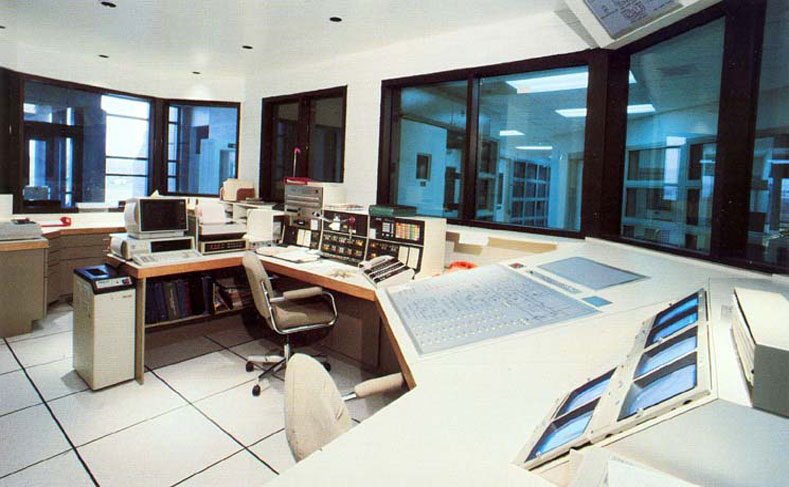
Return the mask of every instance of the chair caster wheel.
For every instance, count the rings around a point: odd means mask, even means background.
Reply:
[[[252,362],[248,361],[247,363],[246,361],[246,372],[252,372],[254,369],[254,365]]]
[[[260,396],[261,392],[261,388],[260,385],[255,385],[252,390],[252,395],[256,397]]]
[[[329,362],[325,362],[324,361],[323,366],[327,372],[330,371],[331,371],[331,364]]]

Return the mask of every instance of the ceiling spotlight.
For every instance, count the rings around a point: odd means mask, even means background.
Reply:
[[[0,29],[5,29],[7,28],[3,25],[0,25]]]
[[[328,19],[332,22],[333,22],[337,23],[342,22],[343,19],[341,17],[333,16]]]
[[[110,8],[115,8],[118,6],[114,3],[109,1],[102,1],[99,3],[103,6]]]
[[[252,46],[245,44],[242,47],[241,45],[241,49],[252,49]]]
[[[199,75],[202,73],[198,71],[193,71],[192,74]]]
[[[98,57],[105,59],[109,58],[109,56],[105,54],[99,54]]]

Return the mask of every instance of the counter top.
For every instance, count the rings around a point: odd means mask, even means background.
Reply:
[[[37,239],[17,240],[12,240],[0,241],[0,252],[5,252],[25,250],[42,249],[48,248],[49,244],[47,238],[35,238]]]

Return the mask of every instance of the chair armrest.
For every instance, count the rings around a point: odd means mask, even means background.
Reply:
[[[381,377],[368,380],[358,384],[354,387],[354,392],[358,398],[363,398],[372,395],[378,394],[395,390],[403,387],[404,381],[402,374],[397,373]]]
[[[321,287],[311,287],[293,290],[286,291],[282,293],[282,297],[286,300],[296,300],[314,297],[322,295],[324,291]]]

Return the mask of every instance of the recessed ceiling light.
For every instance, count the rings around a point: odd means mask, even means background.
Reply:
[[[587,108],[573,108],[571,109],[559,109],[555,110],[556,113],[566,118],[577,118],[586,117],[587,113]],[[652,113],[656,111],[655,107],[651,104],[640,104],[636,105],[627,105],[627,114],[635,114]]]
[[[103,6],[110,8],[115,8],[118,6],[114,3],[109,1],[102,1],[99,3]]]
[[[253,49],[253,46],[249,45],[242,45],[242,49],[246,49],[249,50]]]
[[[588,71],[557,75],[542,76],[524,79],[507,81],[505,82],[514,88],[518,94],[552,92],[569,90],[584,89],[588,87],[589,77]],[[628,84],[636,84],[637,80],[631,70],[628,73]]]
[[[516,146],[516,149],[520,150],[535,151],[551,151],[553,150],[553,146]]]
[[[500,130],[499,135],[499,136],[503,137],[510,136],[520,136],[524,135],[523,133],[517,130],[513,130],[509,129],[511,130]]]
[[[98,57],[105,59],[109,58],[109,56],[105,54],[99,54]]]
[[[192,74],[199,75],[202,73],[198,71],[193,71]]]
[[[337,23],[342,22],[343,19],[341,17],[335,16],[333,16],[328,19],[332,22],[333,22]]]
[[[0,25],[0,29],[5,29],[7,28],[3,25]]]

